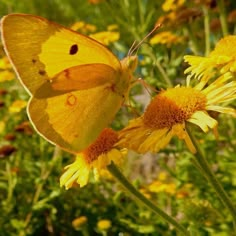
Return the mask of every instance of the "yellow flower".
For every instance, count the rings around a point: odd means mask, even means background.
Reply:
[[[2,71],[0,71],[0,82],[3,82],[13,80],[15,78],[15,74],[13,72],[6,70]]]
[[[3,131],[5,130],[6,123],[4,121],[0,121],[0,134],[4,132]]]
[[[198,75],[196,76],[200,77],[204,74],[208,75],[208,74],[212,73],[214,69],[216,69],[221,73],[232,72],[236,72],[236,36],[234,36],[230,35],[225,37],[219,41],[216,45],[215,49],[212,51],[208,57],[193,56],[187,55],[184,57],[185,61],[189,63],[190,67],[186,69],[185,73],[187,73],[191,72],[191,76]]]
[[[161,192],[165,192],[171,194],[171,195],[175,194],[176,190],[176,185],[173,183],[164,183],[158,180],[157,180],[153,182],[148,186],[149,191],[152,192],[157,193]]]
[[[116,41],[120,38],[120,34],[119,32],[109,31],[101,31],[103,32],[99,32],[94,34],[91,34],[88,36],[96,40],[105,45],[109,45],[111,43]]]
[[[124,156],[124,152],[114,147],[118,140],[118,134],[111,129],[107,128],[102,131],[102,132],[93,144],[92,144],[82,152],[77,155],[75,162],[65,167],[66,171],[63,174],[60,179],[60,185],[68,189],[72,186],[75,181],[82,187],[88,183],[90,172],[93,172],[95,179],[98,179],[101,171],[105,169],[112,161],[119,164],[121,160]]]
[[[169,143],[173,136],[177,136],[179,139],[183,139],[192,153],[196,152],[195,148],[185,128],[186,123],[191,123],[197,125],[205,132],[212,128],[216,127],[217,121],[208,114],[207,111],[213,111],[230,114],[236,117],[236,110],[232,108],[222,106],[220,104],[236,98],[236,81],[232,81],[232,73],[227,73],[210,82],[211,76],[206,76],[202,79],[193,87],[191,87],[187,79],[187,86],[170,88],[157,94],[148,106],[144,114],[138,118],[130,121],[127,127],[120,131],[119,139],[120,138],[118,145],[135,150],[140,153],[153,152],[157,152]]]
[[[183,5],[185,2],[185,0],[166,0],[162,5],[163,12],[164,11],[166,12],[171,11],[175,11],[182,6],[183,6]]]
[[[7,57],[6,56],[2,58],[0,58],[0,69],[4,70],[9,69],[13,68],[12,67]]]
[[[102,231],[105,231],[109,229],[112,225],[110,220],[104,219],[103,220],[99,220],[97,224],[97,228]]]
[[[116,24],[110,24],[112,25],[108,25],[107,28],[108,31],[113,31],[118,30],[119,26]]]
[[[75,218],[72,222],[72,224],[73,228],[78,229],[85,225],[86,224],[88,220],[86,216],[81,216],[77,218]]]
[[[27,102],[23,100],[17,100],[13,102],[9,108],[9,112],[12,113],[17,113],[19,112],[27,106]]]
[[[176,35],[175,35],[169,31],[166,31],[159,33],[153,36],[150,40],[150,44],[154,45],[155,44],[166,44],[167,46],[171,46],[173,44],[181,43],[183,41],[182,37],[180,37]]]
[[[75,31],[78,31],[83,34],[92,33],[90,32],[95,32],[97,28],[95,25],[89,24],[84,22],[84,21],[81,21],[74,23],[70,28]]]

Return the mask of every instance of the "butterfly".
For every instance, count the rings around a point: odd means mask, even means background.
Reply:
[[[1,20],[1,36],[5,51],[20,81],[28,92],[31,97],[28,103],[27,111],[29,118],[37,132],[47,140],[72,153],[78,153],[92,143],[104,128],[108,126],[121,106],[128,94],[134,72],[137,66],[137,56],[127,56],[121,61],[110,51],[104,46],[98,42],[88,37],[41,17],[27,14],[11,14],[4,16]]]

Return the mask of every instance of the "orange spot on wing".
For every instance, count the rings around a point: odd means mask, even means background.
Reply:
[[[72,94],[68,94],[66,102],[66,105],[73,106],[77,103],[77,99],[76,96],[75,96]]]

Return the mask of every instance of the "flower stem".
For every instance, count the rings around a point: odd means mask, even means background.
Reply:
[[[188,132],[191,138],[193,143],[197,150],[197,152],[195,155],[198,166],[201,167],[201,171],[202,171],[204,175],[211,184],[217,194],[219,198],[223,204],[228,210],[231,214],[233,219],[234,229],[236,229],[236,209],[233,204],[231,200],[225,191],[220,182],[219,182],[214,174],[211,169],[201,149],[192,132],[190,131]]]
[[[225,36],[229,34],[228,31],[227,21],[226,16],[225,1],[223,0],[217,0],[218,10],[219,8],[220,14],[220,19],[223,35],[224,36]]]
[[[120,171],[116,166],[114,163],[112,163],[107,167],[109,171],[119,182],[126,190],[130,195],[143,204],[148,208],[159,216],[164,220],[175,227],[179,232],[186,236],[190,235],[188,231],[173,218],[172,217],[168,215],[158,207],[155,205],[150,201],[135,188]]]
[[[209,27],[210,23],[209,24],[210,20],[209,13],[207,7],[204,6],[203,8],[204,16],[204,23],[205,39],[205,56],[208,56],[210,52],[210,25]]]

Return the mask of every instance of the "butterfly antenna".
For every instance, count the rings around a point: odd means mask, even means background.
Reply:
[[[131,47],[128,53],[128,56],[131,56],[139,47],[146,39],[152,35],[155,31],[161,27],[161,24],[157,24],[143,39],[142,39],[137,45],[135,40]]]
[[[133,48],[135,48],[136,40],[135,40],[131,46],[128,52],[128,56],[130,56],[132,51],[133,51]]]

